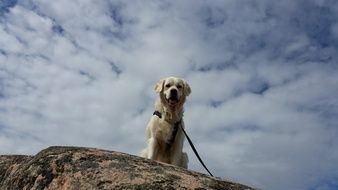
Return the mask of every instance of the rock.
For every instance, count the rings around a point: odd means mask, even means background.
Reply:
[[[50,147],[33,156],[23,156],[19,155],[7,156],[0,156],[0,189],[8,189],[13,190],[20,189],[72,189],[76,190],[83,189],[138,189],[142,190],[147,189],[152,189],[156,190],[161,189],[200,189],[251,190],[252,188],[239,184],[223,180],[174,166],[157,162],[139,157],[121,153],[90,148],[70,147]]]

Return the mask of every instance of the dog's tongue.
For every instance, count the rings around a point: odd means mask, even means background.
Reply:
[[[178,101],[173,99],[169,99],[169,105],[174,106],[176,105]]]

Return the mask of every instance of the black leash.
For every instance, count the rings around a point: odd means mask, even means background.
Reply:
[[[209,174],[209,175],[213,177],[213,176],[204,163],[200,157],[196,149],[191,140],[181,125],[181,128],[185,135],[190,145],[198,159],[203,166]]]
[[[204,163],[200,157],[196,149],[191,140],[185,131],[183,127],[182,128],[182,125],[179,125],[181,121],[180,121],[176,123],[175,122],[174,128],[173,135],[169,141],[171,143],[168,145],[172,144],[175,138],[177,132],[178,126],[181,126],[180,128],[181,128],[187,139],[196,156],[202,165],[206,170],[209,174],[209,175],[213,177],[213,176]],[[162,118],[162,114],[158,111],[157,110],[152,114],[158,116],[160,118]]]

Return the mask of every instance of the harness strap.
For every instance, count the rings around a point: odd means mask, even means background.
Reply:
[[[168,140],[167,144],[169,147],[169,149],[174,142],[178,131],[178,129],[180,125],[181,121],[179,121],[175,123],[174,126],[174,127],[171,138]]]
[[[176,122],[174,125],[173,131],[171,136],[167,143],[166,142],[167,146],[167,149],[170,149],[175,140],[178,130],[179,127],[181,123],[181,119],[180,121]],[[156,110],[157,111],[154,111],[153,115],[155,115],[159,117],[161,120],[162,116],[162,113]]]

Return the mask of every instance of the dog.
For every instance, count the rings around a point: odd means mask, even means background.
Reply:
[[[188,157],[186,153],[182,152],[184,140],[184,135],[181,127],[184,128],[183,114],[184,110],[183,107],[186,100],[186,97],[190,95],[191,89],[188,83],[182,79],[174,77],[169,77],[159,81],[155,86],[155,91],[159,94],[159,98],[155,101],[155,111],[146,128],[147,146],[141,153],[141,157],[150,159],[170,164],[185,168],[188,166]]]

